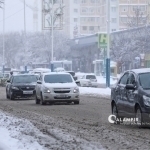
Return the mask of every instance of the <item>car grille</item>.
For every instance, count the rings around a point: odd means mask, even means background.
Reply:
[[[70,99],[71,97],[72,96],[64,97],[59,97],[55,96],[54,99]]]
[[[35,89],[35,87],[23,86],[25,87],[20,87],[21,90],[26,91],[30,91]]]
[[[61,88],[63,89],[58,88],[60,89],[54,89],[54,93],[69,93],[70,91],[70,89],[66,88]]]

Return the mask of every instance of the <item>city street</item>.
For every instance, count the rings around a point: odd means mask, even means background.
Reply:
[[[102,149],[102,147],[105,149],[116,150],[123,149],[121,150],[130,149],[143,149],[148,150],[150,146],[149,140],[150,138],[149,129],[140,129],[136,126],[132,125],[131,126],[127,125],[113,125],[108,122],[108,117],[111,113],[110,100],[108,99],[87,97],[85,96],[81,96],[81,100],[79,105],[64,105],[66,104],[48,105],[44,106],[40,105],[36,105],[34,100],[18,100],[12,101],[6,99],[5,88],[0,87],[0,108],[2,111],[10,113],[10,114],[22,119],[28,119],[35,126],[47,136],[45,138],[35,135],[41,145],[43,145],[47,148],[58,149],[65,149],[86,149],[80,146],[84,140],[84,145],[86,142],[86,147],[89,147],[89,149]],[[56,140],[50,145],[50,139]],[[59,148],[53,145],[57,145],[56,143],[59,143]],[[34,135],[29,132],[28,134]],[[66,138],[64,138],[66,134]]]

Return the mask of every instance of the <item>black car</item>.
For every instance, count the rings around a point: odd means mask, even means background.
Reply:
[[[6,90],[6,97],[11,99],[12,100],[16,99],[14,98],[18,98],[25,97],[23,98],[33,97],[35,94],[35,87],[37,80],[37,76],[32,74],[19,74],[11,76],[11,78],[7,81]]]
[[[123,119],[124,118],[135,118],[136,122],[140,124],[141,125],[145,123],[149,123],[150,121],[150,69],[148,68],[143,68],[141,69],[135,69],[126,71],[120,78],[116,84],[111,88],[111,102],[112,114],[114,114],[119,122],[121,121],[122,123]]]
[[[66,72],[71,74],[75,81],[77,80],[77,76],[76,78],[75,73],[74,71],[66,71]]]

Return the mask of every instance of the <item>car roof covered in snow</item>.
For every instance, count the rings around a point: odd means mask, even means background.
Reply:
[[[137,74],[150,72],[150,68],[139,68],[141,69],[136,69],[129,70],[127,71],[131,71]]]
[[[69,74],[70,76],[70,73],[64,72],[52,72],[48,73],[41,73],[44,75],[54,75],[61,74],[59,75]]]

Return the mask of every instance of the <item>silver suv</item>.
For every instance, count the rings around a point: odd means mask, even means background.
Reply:
[[[41,103],[43,105],[47,103],[61,102],[65,102],[70,103],[74,102],[74,104],[79,104],[80,99],[79,95],[79,89],[76,83],[73,78],[69,73],[61,72],[53,72],[49,73],[45,73],[41,74],[39,80],[37,81],[36,90],[36,104],[40,104]]]

